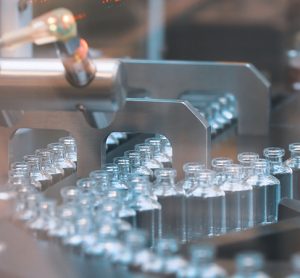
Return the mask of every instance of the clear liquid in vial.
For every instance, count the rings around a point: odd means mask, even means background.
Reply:
[[[254,225],[263,224],[268,224],[272,223],[277,222],[278,218],[278,205],[280,198],[280,184],[271,184],[273,185],[259,186],[253,186],[253,213]]]
[[[209,197],[206,198],[202,197],[195,197],[191,196],[186,198],[186,233],[187,241],[195,240],[200,239],[204,237],[210,236],[217,235],[222,233],[224,229],[224,225],[223,212],[225,208],[224,198],[223,196]]]
[[[225,191],[226,216],[226,232],[234,231],[238,231],[246,229],[253,226],[253,222],[253,195],[252,190],[244,190],[240,191]]]
[[[173,196],[157,196],[158,201],[161,205],[161,233],[160,231],[161,238],[175,238],[180,241],[183,240],[185,228],[183,214],[184,197],[185,196],[181,195]]]
[[[153,209],[155,210],[146,210],[136,211],[136,226],[138,229],[142,229],[146,231],[148,233],[150,242],[150,246],[152,247],[154,246],[156,241],[159,237],[159,235],[161,228],[161,210],[157,209]]]
[[[280,187],[281,195],[280,199],[284,198],[288,198],[292,199],[293,197],[293,186],[292,173],[276,173],[278,174],[273,174],[280,182]]]

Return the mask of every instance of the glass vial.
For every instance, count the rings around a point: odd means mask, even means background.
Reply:
[[[272,223],[277,222],[278,218],[278,206],[280,199],[280,183],[278,179],[273,176],[269,174],[269,164],[267,160],[263,159],[257,159],[253,164],[254,172],[252,176],[248,178],[246,182],[253,187],[253,221],[254,225],[263,224],[268,224]]]
[[[253,166],[253,162],[259,159],[259,155],[257,153],[251,152],[243,152],[238,154],[237,158],[239,162],[243,167],[243,178],[246,179],[251,176],[252,176],[254,171]]]
[[[246,183],[243,179],[243,169],[241,165],[233,164],[226,167],[226,178],[225,182],[221,185],[221,189],[225,192],[226,214],[226,232],[235,231],[240,231],[249,228],[253,226],[253,193],[252,186]]]
[[[292,169],[293,173],[293,198],[299,200],[300,198],[300,143],[294,143],[289,145],[289,149],[291,156],[286,162],[285,160],[285,164]]]
[[[175,238],[180,241],[182,241],[184,237],[185,231],[185,227],[183,213],[184,197],[183,192],[180,192],[176,187],[175,179],[177,174],[175,169],[169,168],[163,169],[158,169],[154,172],[156,180],[152,187],[154,187],[153,192],[157,197],[158,201],[161,205],[161,229],[160,234],[161,238]]]
[[[223,233],[225,228],[224,218],[225,202],[225,193],[214,185],[215,172],[208,169],[204,169],[199,173],[197,186],[189,190],[186,195],[186,225],[187,241],[200,239],[204,237],[218,235]]]
[[[268,147],[270,148],[265,148],[263,152],[264,155],[268,160],[270,164],[270,173],[276,177],[280,182],[281,190],[281,199],[284,198],[288,198],[292,199],[293,197],[293,182],[292,169],[288,166],[283,163],[283,158],[285,154],[285,153],[284,149],[275,147]]]
[[[220,266],[215,262],[215,248],[211,245],[206,245],[193,245],[190,249],[190,253],[191,261],[188,266],[177,273],[177,278],[197,278],[201,277],[210,278],[223,278],[228,277],[226,271]]]
[[[264,261],[263,257],[260,253],[256,252],[245,252],[237,255],[235,262],[236,266],[236,272],[233,276],[233,278],[252,278],[256,277],[263,278],[270,278],[267,274],[262,271],[264,265]]]

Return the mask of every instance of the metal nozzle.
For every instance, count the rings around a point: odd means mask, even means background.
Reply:
[[[82,87],[88,85],[94,78],[96,71],[95,67],[88,57],[88,45],[84,40],[77,37],[77,27],[75,19],[73,15],[68,9],[60,8],[47,13],[31,21],[29,25],[21,29],[5,34],[0,40],[0,47],[8,47],[30,42],[40,45],[51,43],[56,43],[58,51],[66,72],[66,77],[70,84],[76,87]]]

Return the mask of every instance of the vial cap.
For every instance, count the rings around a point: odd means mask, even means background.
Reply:
[[[264,259],[262,255],[262,254],[252,251],[254,252],[247,252],[238,254],[236,258],[236,266],[238,270],[246,272],[258,271],[261,270],[264,264]]]

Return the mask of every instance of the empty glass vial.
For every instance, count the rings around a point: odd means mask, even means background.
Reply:
[[[47,239],[47,234],[49,230],[54,228],[55,226],[55,216],[56,204],[55,200],[42,200],[39,204],[38,209],[38,213],[37,217],[28,223],[28,227],[33,231],[38,238],[43,239]]]
[[[64,175],[65,177],[70,175],[76,171],[76,164],[66,158],[66,148],[64,144],[58,143],[50,143],[52,144],[48,144],[47,147],[53,154],[53,162],[55,165],[55,166],[64,170]]]
[[[190,251],[191,262],[184,268],[177,273],[177,278],[223,278],[228,277],[226,271],[220,266],[215,262],[215,248],[211,245],[200,244],[202,245],[195,245],[191,246]]]
[[[153,158],[153,148],[151,145],[147,144],[137,144],[134,149],[140,153],[141,161],[141,165],[146,167],[152,170],[153,171],[157,169],[163,168],[163,167],[162,163]]]
[[[269,160],[270,166],[270,173],[274,176],[280,181],[281,193],[281,199],[284,198],[288,198],[292,199],[293,197],[293,182],[292,169],[288,166],[283,163],[283,158],[285,154],[285,153],[284,149],[279,148],[275,147],[271,147],[269,148],[265,148],[263,152],[265,157]]]
[[[293,198],[299,200],[300,198],[300,143],[294,143],[289,145],[289,149],[291,156],[286,162],[285,160],[285,164],[292,169],[293,175]]]
[[[102,168],[106,171],[110,173],[111,173],[111,188],[114,189],[122,191],[127,192],[128,188],[128,185],[123,181],[119,179],[119,166],[114,163],[106,163],[108,164],[104,164]]]
[[[125,157],[127,157],[129,158],[130,166],[130,173],[135,174],[137,174],[148,177],[149,181],[151,178],[152,175],[153,177],[153,171],[145,166],[142,166],[141,164],[141,160],[140,153],[136,151],[132,150],[131,150],[124,152]]]
[[[159,236],[159,232],[161,229],[161,206],[159,202],[152,197],[150,189],[150,184],[145,178],[142,180],[131,181],[131,192],[130,207],[136,211],[136,227],[144,230],[149,234],[150,246],[154,246],[155,243]]]
[[[239,162],[243,167],[243,171],[244,171],[243,175],[244,179],[246,179],[251,176],[253,175],[253,170],[254,172],[253,166],[253,162],[259,159],[259,155],[257,153],[251,152],[244,152],[238,154],[237,158]]]
[[[235,262],[236,266],[236,272],[233,276],[233,278],[268,278],[269,276],[265,273],[262,271],[264,264],[264,259],[262,255],[260,253],[256,252],[245,252],[237,255]]]
[[[162,152],[168,156],[171,160],[172,163],[173,152],[171,144],[167,137],[164,137],[166,136],[160,134],[156,134],[155,137],[160,139],[161,141]]]
[[[225,157],[217,157],[213,159],[212,158],[211,164],[212,168],[216,173],[216,177],[215,181],[216,185],[220,186],[225,182],[226,178],[226,167],[232,164],[233,164],[233,160],[229,158]]]
[[[89,177],[96,181],[96,185],[97,184],[94,190],[95,198],[95,208],[99,207],[107,194],[111,186],[111,180],[112,174],[104,170],[94,170],[96,171],[92,171],[89,175]]]
[[[39,182],[33,182],[32,179],[31,179],[28,171],[24,171],[23,169],[14,169],[9,171],[9,177],[7,186],[13,190],[17,191],[18,193],[18,188],[21,187],[26,187],[30,190],[27,191],[33,192],[37,192],[38,189],[39,191],[41,187],[41,183]]]
[[[20,220],[25,222],[32,221],[38,216],[39,211],[39,207],[40,203],[42,200],[43,199],[41,194],[32,192],[33,193],[28,193],[27,192],[26,197],[24,200],[24,205],[22,210],[18,211],[17,215],[16,216],[17,220]]]
[[[74,229],[71,229],[68,235],[63,238],[63,243],[70,251],[78,253],[80,252],[81,245],[82,245],[86,242],[90,242],[90,240],[94,231],[94,227],[92,218],[88,215],[79,213],[79,214],[74,217]]]
[[[148,243],[147,234],[145,231],[138,229],[134,229],[127,232],[124,236],[124,247],[122,252],[121,252],[113,258],[113,262],[123,264],[128,266],[133,269],[138,270],[141,266],[145,264],[152,259],[154,255],[147,247]]]
[[[113,161],[118,167],[118,179],[125,184],[129,183],[128,182],[130,171],[130,161],[128,157],[115,157]]]
[[[59,138],[59,143],[61,143],[65,145],[66,153],[66,158],[76,164],[77,162],[77,147],[75,138],[74,138],[71,136],[66,136],[68,137],[63,137]]]
[[[226,216],[226,232],[243,230],[253,226],[253,189],[251,185],[246,183],[243,178],[243,170],[242,165],[232,164],[226,167],[226,174],[227,176],[225,182],[221,185],[221,189],[225,192]]]
[[[40,161],[40,165],[42,170],[52,176],[52,183],[54,184],[61,180],[63,178],[64,174],[64,170],[53,163],[53,154],[50,150],[46,149],[37,149],[35,152],[36,156],[38,156]]]
[[[76,201],[77,201],[80,194],[80,189],[74,186],[68,186],[61,188],[60,193],[62,200],[64,204],[72,204],[76,205]]]
[[[89,192],[91,193],[95,192],[95,188],[97,187],[97,183],[94,179],[87,177],[88,178],[84,178],[77,180],[76,185],[77,188],[82,192]]]
[[[161,205],[161,225],[160,238],[175,238],[180,241],[184,240],[185,230],[185,223],[183,213],[184,200],[185,196],[184,197],[183,191],[179,191],[176,187],[175,180],[177,174],[175,169],[169,168],[155,170],[154,175],[155,173],[156,180],[153,186],[154,187],[153,192],[157,197],[158,201]]]
[[[254,174],[248,178],[246,182],[253,188],[253,225],[264,224],[268,224],[272,223],[277,222],[278,218],[278,207],[280,199],[280,183],[278,179],[273,176],[269,174],[269,164],[267,160],[263,159],[259,159],[253,162]]]
[[[40,164],[40,160],[38,156],[32,155],[26,155],[28,156],[24,156],[24,161],[28,164],[30,176],[34,183],[35,182],[40,182],[42,191],[47,189],[48,188],[52,185],[52,176],[46,172],[42,170]]]
[[[200,172],[205,168],[205,165],[198,162],[190,162],[183,165],[183,168],[185,175],[184,179],[178,183],[178,186],[180,190],[184,191],[185,194],[193,188],[197,187],[198,183],[198,179],[199,173]]]
[[[204,237],[218,235],[224,233],[225,227],[224,219],[225,203],[225,193],[214,185],[215,172],[208,169],[203,169],[198,176],[198,182],[197,186],[189,190],[186,195],[186,227],[187,241],[196,240]]]
[[[172,161],[170,157],[163,152],[163,148],[161,139],[157,138],[153,137],[155,138],[149,138],[145,140],[145,143],[150,145],[153,149],[153,158],[160,162],[165,168],[172,168]]]
[[[176,254],[178,251],[178,245],[175,239],[160,239],[157,243],[155,250],[155,255],[149,260],[142,265],[142,271],[149,273],[155,274],[166,275],[174,275],[182,269],[186,267],[187,263],[182,257]]]
[[[119,204],[118,213],[118,217],[125,221],[126,221],[132,225],[132,227],[135,227],[136,225],[136,211],[132,208],[130,207],[130,203],[126,197],[125,199],[123,195],[120,191],[114,190],[109,190],[107,193],[106,199],[110,198],[111,199],[115,200]]]
[[[286,277],[289,278],[300,278],[300,253],[297,253],[293,255],[291,259],[292,271],[292,273]]]

